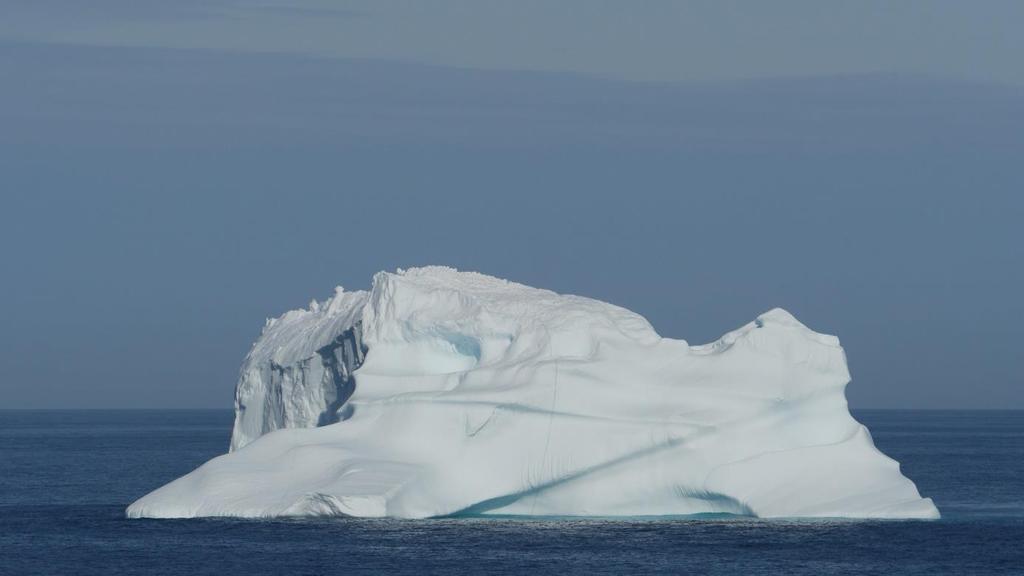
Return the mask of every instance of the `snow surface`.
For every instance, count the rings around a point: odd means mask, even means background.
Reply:
[[[721,513],[767,517],[938,518],[938,510],[900,471],[899,464],[876,449],[866,428],[850,417],[843,391],[850,377],[838,338],[813,332],[782,309],[774,309],[710,344],[698,346],[659,336],[642,316],[604,302],[537,289],[480,274],[439,267],[376,274],[370,292],[337,290],[331,299],[269,321],[244,363],[236,392],[236,419],[230,451],[136,501],[127,510],[128,517],[287,516],[431,517],[462,514],[628,516]]]

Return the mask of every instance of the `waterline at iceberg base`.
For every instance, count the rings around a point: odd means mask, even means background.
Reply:
[[[815,333],[779,308],[707,345],[660,337],[642,316],[604,302],[537,289],[480,274],[436,267],[376,274],[370,291],[346,292],[339,288],[332,298],[269,321],[245,361],[236,391],[236,417],[230,452],[137,500],[125,512],[132,518],[327,516],[426,518],[451,515],[614,516],[721,514],[775,517],[939,518],[938,509],[900,471],[899,464],[876,449],[867,429],[850,417],[844,393],[850,375],[837,337]]]

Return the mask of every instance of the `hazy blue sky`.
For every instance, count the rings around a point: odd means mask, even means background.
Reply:
[[[476,0],[406,1],[268,0],[5,0],[6,13],[0,20],[0,35],[7,38],[78,44],[164,47],[401,60],[460,67],[570,71],[623,79],[673,81],[888,72],[914,73],[1024,84],[1024,69],[1018,56],[1024,52],[1024,3],[1017,0],[826,1],[822,0],[776,0],[771,2],[719,0],[681,1],[534,0],[500,1]]]
[[[664,335],[705,343],[774,306],[784,306],[813,328],[841,336],[855,377],[847,395],[855,407],[1024,407],[1024,233],[1024,66],[1024,4],[1017,2],[649,2],[416,2],[5,1],[0,8],[0,254],[3,258],[0,407],[229,407],[239,364],[267,318],[330,294],[335,284],[364,289],[374,271],[434,263],[479,270],[530,284],[604,299],[641,312]]]

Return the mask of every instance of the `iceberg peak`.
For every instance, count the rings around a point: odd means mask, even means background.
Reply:
[[[789,312],[782,308],[776,307],[758,316],[758,319],[764,322],[769,322],[792,326],[806,327],[800,322]]]

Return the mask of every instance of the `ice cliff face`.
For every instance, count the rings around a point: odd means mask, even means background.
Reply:
[[[364,292],[346,293],[340,287],[322,308],[315,300],[308,310],[292,311],[277,319],[269,320],[262,335],[246,358],[236,390],[236,420],[231,443],[232,451],[271,431],[283,428],[308,428],[338,422],[341,416],[339,412],[355,389],[354,371],[362,365],[366,351],[362,339],[361,314],[369,293]]]
[[[876,450],[866,429],[849,415],[843,391],[850,378],[838,339],[812,331],[778,308],[708,345],[696,346],[659,336],[645,319],[627,310],[587,298],[561,295],[473,273],[431,267],[376,275],[370,292],[337,292],[331,300],[271,320],[246,359],[236,393],[236,419],[230,452],[133,503],[126,512],[131,517],[330,515],[424,517],[460,514],[581,515],[675,515],[723,513],[770,517],[857,517],[936,518],[939,512],[899,470],[899,464]]]

